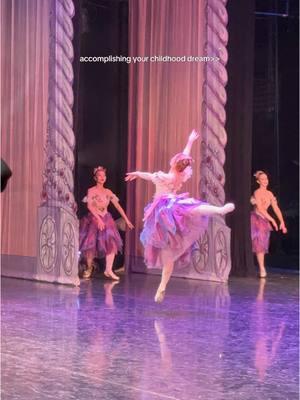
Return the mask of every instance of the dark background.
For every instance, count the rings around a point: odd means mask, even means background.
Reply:
[[[232,230],[232,274],[243,276],[255,274],[249,232],[250,195],[255,188],[254,172],[258,169],[264,169],[270,176],[270,188],[277,196],[289,230],[288,235],[274,234],[271,241],[271,254],[267,259],[267,265],[284,268],[298,268],[299,217],[298,130],[298,72],[299,68],[298,59],[298,0],[229,0],[227,5],[229,40],[228,46],[229,60],[227,67],[229,80],[227,87],[228,101],[226,105],[228,140],[226,166],[226,187],[227,199],[235,202],[238,208],[227,221]],[[88,187],[93,186],[92,171],[95,166],[102,165],[107,168],[107,185],[120,199],[122,207],[126,208],[126,187],[124,181],[127,159],[128,81],[128,63],[79,63],[79,56],[91,56],[128,55],[128,2],[124,0],[76,0],[74,47],[75,51],[74,64],[75,79],[74,126],[77,142],[77,161],[75,175],[75,192],[79,209],[79,218],[87,211],[82,201]],[[119,216],[111,210],[115,217]]]
[[[269,264],[276,266],[297,267],[299,263],[298,247],[299,243],[299,127],[299,100],[298,96],[299,84],[299,5],[298,1],[275,0],[261,1],[256,0],[255,34],[254,103],[252,141],[253,145],[252,160],[253,171],[260,169],[266,170],[270,176],[270,188],[275,194],[284,215],[288,230],[288,235],[272,235],[269,260]]]
[[[93,56],[128,55],[128,3],[121,1],[77,0],[75,4],[76,16],[74,23],[76,33],[74,38],[75,56],[74,60],[75,78],[75,131],[77,146],[77,160],[75,186],[75,191],[78,204],[79,218],[86,212],[86,206],[81,201],[90,186],[94,185],[93,174],[93,168],[100,165],[107,168],[107,185],[120,199],[121,204],[125,209],[126,187],[124,181],[127,161],[128,113],[128,64],[119,62],[113,63],[79,63],[79,56]],[[112,207],[110,210],[115,217],[119,216]]]

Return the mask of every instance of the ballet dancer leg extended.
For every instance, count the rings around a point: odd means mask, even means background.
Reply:
[[[163,268],[162,273],[160,284],[155,295],[155,299],[154,297],[155,302],[160,303],[163,301],[165,294],[166,287],[168,282],[169,281],[173,271],[174,266],[174,262],[173,261],[169,261],[167,262],[166,262]]]
[[[114,260],[115,256],[115,254],[113,253],[106,255],[106,267],[104,273],[104,275],[108,278],[110,278],[114,280],[118,280],[120,279],[112,270]]]
[[[232,203],[228,203],[221,207],[220,207],[207,204],[204,204],[197,207],[193,210],[193,213],[200,215],[207,215],[207,216],[219,214],[220,215],[224,215],[228,213],[233,211],[235,208],[234,204]]]
[[[261,252],[257,252],[256,255],[258,263],[259,269],[259,277],[262,278],[266,278],[267,275],[264,263],[265,255],[265,253]]]

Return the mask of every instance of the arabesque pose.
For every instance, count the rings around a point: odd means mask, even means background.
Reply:
[[[162,302],[164,298],[166,287],[172,273],[175,261],[177,267],[184,267],[189,263],[192,245],[199,237],[201,231],[207,227],[208,221],[208,217],[217,214],[223,215],[234,210],[234,205],[231,203],[226,204],[222,207],[213,206],[196,199],[189,197],[188,193],[176,194],[181,188],[183,183],[187,181],[192,175],[192,171],[191,164],[193,160],[190,154],[193,143],[199,138],[199,135],[194,129],[189,136],[188,141],[183,151],[177,154],[171,159],[169,172],[165,173],[161,171],[153,173],[136,171],[128,173],[125,179],[127,181],[131,181],[137,178],[148,180],[155,184],[155,194],[152,202],[145,207],[144,222],[144,227],[140,237],[144,247],[144,254],[145,262],[148,268],[162,268],[162,272],[161,281],[154,298],[156,302]]]

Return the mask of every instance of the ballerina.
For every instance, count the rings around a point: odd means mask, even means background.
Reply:
[[[169,172],[165,173],[161,171],[153,173],[136,171],[127,173],[125,180],[132,181],[139,178],[153,182],[156,188],[153,200],[145,209],[144,220],[144,226],[140,236],[142,242],[144,247],[144,254],[145,262],[148,268],[162,268],[162,273],[161,280],[155,296],[154,301],[159,303],[163,301],[167,284],[172,274],[175,262],[177,267],[183,267],[187,266],[190,260],[192,244],[199,238],[201,230],[206,230],[208,223],[208,217],[212,215],[219,214],[223,215],[234,210],[234,204],[230,203],[226,204],[222,207],[213,206],[196,199],[190,198],[188,193],[176,194],[181,188],[183,183],[187,181],[192,175],[192,171],[191,164],[193,160],[190,154],[193,143],[199,138],[199,135],[194,129],[189,136],[188,141],[183,151],[177,154],[171,159]]]
[[[252,249],[256,256],[259,268],[259,278],[266,278],[267,275],[265,267],[265,254],[268,253],[270,237],[270,233],[272,230],[272,224],[275,231],[281,230],[285,234],[287,233],[287,229],[285,225],[281,210],[278,206],[276,198],[272,192],[267,189],[269,182],[267,174],[263,171],[257,171],[254,175],[259,186],[259,187],[254,193],[250,200],[252,205],[254,206],[254,210],[251,214],[251,229]],[[268,209],[271,205],[280,223],[279,228],[274,218],[268,213]]]
[[[83,278],[90,278],[93,270],[93,259],[98,256],[100,258],[106,257],[106,265],[104,275],[108,278],[119,281],[119,277],[113,272],[112,268],[115,256],[118,252],[122,250],[122,240],[112,217],[107,208],[110,202],[113,204],[123,218],[129,229],[134,227],[127,217],[123,209],[120,205],[117,196],[110,190],[104,187],[106,180],[106,169],[100,166],[94,169],[94,178],[97,184],[89,189],[85,199],[89,211],[88,215],[81,219],[80,223],[79,248],[81,253],[86,260],[87,268],[83,274]]]

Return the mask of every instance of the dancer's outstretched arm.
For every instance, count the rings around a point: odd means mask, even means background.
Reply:
[[[134,172],[132,172],[126,173],[125,181],[132,181],[136,179],[136,178],[140,178],[146,180],[152,180],[154,176],[154,174],[146,172],[136,171]]]
[[[188,156],[190,155],[191,149],[194,142],[195,141],[200,137],[200,134],[195,130],[193,130],[190,134],[188,140],[188,141],[183,151],[183,155],[184,154]]]

